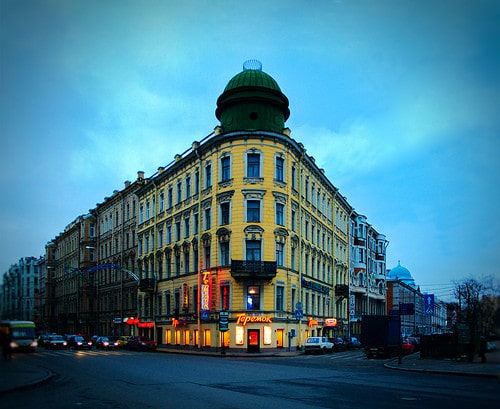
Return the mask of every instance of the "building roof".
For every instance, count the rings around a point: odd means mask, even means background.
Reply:
[[[415,282],[409,270],[401,265],[399,260],[398,265],[395,267],[389,270],[387,277],[388,279],[399,280],[409,285],[415,285]]]
[[[224,92],[237,88],[244,87],[258,87],[270,89],[281,92],[281,90],[277,82],[268,74],[262,71],[262,66],[257,60],[249,60],[244,63],[243,67],[244,67],[243,71],[235,75],[228,83],[224,90]]]

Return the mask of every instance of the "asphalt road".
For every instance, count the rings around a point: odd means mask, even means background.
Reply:
[[[410,408],[427,409],[451,407],[455,409],[481,407],[499,407],[498,380],[405,372],[389,370],[383,367],[383,361],[366,359],[360,350],[328,355],[304,355],[292,357],[272,357],[218,358],[202,356],[150,353],[139,353],[131,351],[41,351],[36,354],[24,354],[20,357],[58,374],[52,381],[32,389],[10,393],[2,397],[1,407],[5,409],[116,408],[124,409],[163,408],[248,408],[257,409],[283,407],[288,409],[301,408],[375,408],[393,409]]]

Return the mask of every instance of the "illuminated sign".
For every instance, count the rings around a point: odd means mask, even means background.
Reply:
[[[325,322],[325,326],[329,327],[336,326],[337,326],[337,320],[336,318],[332,318],[330,319],[326,319]]]
[[[202,270],[201,273],[201,311],[209,311],[211,303],[211,270]]]
[[[133,318],[131,317],[127,319],[126,322],[129,325],[137,325],[137,327],[142,328],[153,328],[154,326],[154,322],[141,322],[139,318]]]
[[[237,318],[236,325],[240,325],[244,326],[248,323],[272,323],[272,318],[269,316],[247,316],[247,315],[243,313],[241,314],[237,314]]]
[[[312,318],[308,318],[308,321],[307,326],[310,327],[315,326],[313,325],[318,325],[318,321]]]
[[[176,325],[179,325],[179,320],[178,320],[175,318],[173,318],[172,321],[172,325],[174,328],[178,326]]]
[[[189,305],[189,287],[187,283],[184,283],[183,286],[183,305],[185,309],[188,309]]]

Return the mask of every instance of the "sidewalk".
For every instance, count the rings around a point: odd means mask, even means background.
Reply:
[[[497,342],[497,348],[487,353],[486,356],[487,362],[483,364],[476,354],[474,358],[473,362],[461,361],[453,359],[434,359],[428,358],[422,359],[418,352],[410,355],[404,356],[400,365],[397,357],[384,365],[387,368],[392,369],[426,373],[435,373],[452,375],[475,376],[500,379],[500,350]]]
[[[386,368],[398,370],[412,371],[426,373],[435,373],[466,376],[476,376],[500,379],[500,348],[486,354],[487,362],[482,364],[476,357],[473,363],[453,360],[421,359],[419,352],[403,357],[400,365],[397,357],[384,365]],[[4,393],[25,389],[49,381],[54,378],[56,374],[37,366],[20,362],[15,353],[11,360],[0,360],[0,398]],[[228,357],[252,358],[263,357],[292,357],[302,355],[302,351],[286,351],[263,353],[251,353],[227,351],[223,355],[220,349],[199,350],[194,348],[186,349],[173,346],[160,345],[157,352],[168,353],[200,355],[223,358]]]

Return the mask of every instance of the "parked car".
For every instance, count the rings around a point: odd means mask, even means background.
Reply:
[[[92,348],[92,342],[84,337],[85,336],[78,335],[74,335],[69,338],[68,343],[68,347],[70,348],[82,350],[85,349],[91,350]]]
[[[319,353],[323,354],[327,353],[331,353],[333,349],[333,343],[329,341],[328,337],[321,337],[309,337],[306,341],[304,348],[305,354],[315,353]]]
[[[127,343],[130,336],[119,336],[117,340],[119,349],[120,348],[127,348]]]
[[[402,342],[402,352],[405,354],[409,354],[414,352],[414,345],[408,338],[404,338]]]
[[[420,338],[418,337],[408,337],[409,341],[414,345],[414,352],[416,352],[420,350]]]
[[[361,348],[361,342],[355,337],[350,337],[344,340],[346,344],[347,349],[351,350],[359,348]]]
[[[341,337],[336,337],[331,340],[331,341],[333,344],[333,351],[338,352],[347,350],[347,345],[343,338]]]
[[[66,349],[68,348],[68,344],[67,342],[62,335],[59,335],[55,334],[57,335],[49,335],[49,336],[45,344],[46,348],[49,349]]]
[[[156,341],[150,339],[150,338],[143,336],[131,336],[128,340],[127,344],[127,348],[132,350],[143,351],[153,351],[157,349],[157,345]]]
[[[96,345],[95,345],[97,349],[110,349],[108,350],[114,349],[118,349],[118,342],[115,340],[113,340],[108,337],[102,336],[104,337],[101,337],[97,338]]]

